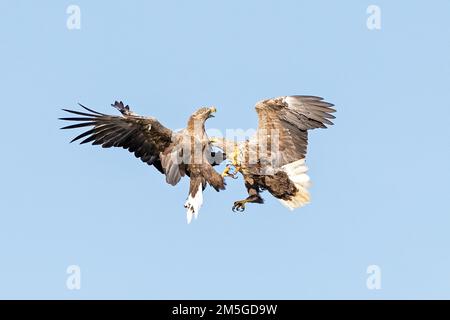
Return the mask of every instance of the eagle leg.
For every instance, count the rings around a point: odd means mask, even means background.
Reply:
[[[264,202],[262,198],[258,195],[250,195],[250,196],[243,200],[237,201],[234,204],[232,208],[232,211],[235,212],[244,212],[246,208],[246,204],[249,203],[257,203],[261,204]]]

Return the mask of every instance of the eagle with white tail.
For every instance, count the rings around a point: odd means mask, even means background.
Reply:
[[[310,202],[310,195],[308,191],[310,180],[305,162],[308,140],[308,130],[326,127],[333,124],[330,120],[336,118],[331,114],[336,111],[331,103],[325,102],[322,98],[314,96],[286,96],[261,101],[255,105],[258,116],[258,129],[253,137],[240,143],[222,138],[212,138],[213,145],[223,150],[229,162],[222,176],[230,176],[234,178],[239,172],[243,175],[246,188],[249,196],[244,200],[236,201],[233,206],[233,211],[244,211],[247,203],[264,203],[263,198],[259,195],[262,191],[267,190],[284,205],[292,210],[303,206]]]
[[[83,139],[80,144],[92,142],[93,145],[100,145],[104,148],[119,147],[126,149],[147,164],[152,165],[166,176],[166,182],[174,186],[186,175],[190,178],[190,186],[188,198],[185,204],[187,211],[187,220],[189,224],[193,217],[197,217],[203,202],[203,191],[208,183],[217,191],[226,189],[223,177],[213,169],[213,165],[219,164],[223,159],[223,155],[212,152],[211,144],[205,130],[205,123],[207,119],[211,118],[216,111],[216,107],[203,107],[196,111],[189,119],[185,129],[175,132],[163,126],[159,121],[152,117],[146,117],[140,116],[131,111],[129,106],[117,101],[112,106],[121,111],[121,116],[112,116],[97,112],[82,105],[86,112],[62,109],[67,112],[78,116],[76,117],[59,118],[61,120],[78,122],[61,129],[71,129],[87,127],[92,127],[74,138],[71,142]],[[221,159],[216,162],[215,158]]]

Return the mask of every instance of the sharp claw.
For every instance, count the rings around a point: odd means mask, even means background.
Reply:
[[[235,174],[224,174],[226,175],[222,174],[222,177],[225,177],[223,178],[228,177],[234,179],[238,179],[238,176]]]
[[[232,211],[235,212],[244,212],[245,210],[245,201],[239,201],[235,202],[232,208]]]
[[[234,179],[238,179],[238,174],[240,171],[240,167],[236,166],[238,165],[231,164],[227,164],[225,169],[222,174],[222,177],[230,177]],[[229,172],[232,171],[231,173]]]

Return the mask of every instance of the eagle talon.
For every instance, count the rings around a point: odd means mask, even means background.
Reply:
[[[222,175],[224,178],[227,177],[234,179],[238,179],[237,175],[235,174],[224,174]]]
[[[245,210],[246,201],[244,200],[240,201],[236,201],[233,206],[232,209],[233,212],[244,212]]]
[[[231,164],[227,164],[227,165],[225,169],[222,174],[222,177],[229,177],[234,179],[238,179],[237,175],[238,175],[240,168]]]

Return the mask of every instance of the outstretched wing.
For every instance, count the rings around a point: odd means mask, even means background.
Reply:
[[[112,106],[118,109],[122,114],[122,116],[113,116],[100,113],[90,109],[80,104],[80,106],[86,110],[86,112],[62,109],[67,112],[79,116],[60,118],[60,120],[73,121],[78,123],[60,128],[62,129],[71,129],[88,127],[92,127],[74,138],[71,142],[77,141],[83,139],[79,144],[91,143],[94,145],[100,145],[104,148],[119,147],[126,149],[147,164],[155,166],[161,173],[165,173],[161,163],[160,154],[171,146],[173,132],[169,129],[165,127],[154,118],[150,117],[141,117],[130,111],[129,106],[124,106],[122,102],[117,102]]]
[[[259,148],[259,162],[269,162],[277,168],[304,158],[307,152],[308,136],[307,130],[318,128],[328,128],[325,126],[334,124],[329,120],[335,118],[332,114],[335,110],[332,103],[324,102],[322,98],[313,96],[286,96],[265,100],[257,103],[255,107],[259,117],[258,129],[254,138],[249,141],[249,148]]]

